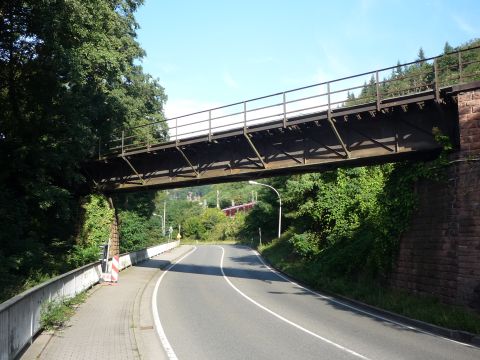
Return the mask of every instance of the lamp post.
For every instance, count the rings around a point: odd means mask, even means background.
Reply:
[[[163,215],[162,228],[162,234],[165,238],[166,224],[166,201],[164,201]]]
[[[165,236],[165,225],[164,218],[165,220],[164,216],[154,213],[152,214],[155,216],[157,216],[161,218],[162,230],[162,235]]]
[[[280,238],[281,234],[281,224],[282,208],[282,204],[280,195],[278,191],[273,187],[269,185],[265,184],[250,180],[249,183],[250,184],[254,185],[258,185],[267,187],[271,189],[277,194],[279,201],[279,212],[278,231],[278,238]]]

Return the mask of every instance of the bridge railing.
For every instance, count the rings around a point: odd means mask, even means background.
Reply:
[[[40,321],[41,306],[48,301],[70,298],[98,283],[101,277],[101,262],[95,262],[69,272],[28,290],[5,302],[0,304],[0,360],[10,360],[18,357],[19,353],[30,343],[32,343],[34,336],[41,330]],[[173,241],[134,252],[121,255],[119,261],[120,270],[169,250],[179,245],[179,241]]]
[[[133,151],[171,142],[178,144],[185,140],[200,136],[211,141],[218,133],[233,129],[243,129],[246,134],[252,126],[274,122],[282,122],[284,127],[288,126],[291,119],[319,112],[332,112],[336,109],[375,103],[378,111],[384,102],[392,98],[433,91],[438,100],[440,96],[440,88],[480,79],[480,45],[437,56],[354,75],[252,99],[185,115],[159,121],[123,130],[115,135],[111,140],[99,147],[99,158],[115,154],[126,154]]]

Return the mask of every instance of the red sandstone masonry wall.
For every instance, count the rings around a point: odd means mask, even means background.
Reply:
[[[436,296],[444,302],[469,306],[480,310],[480,163],[478,159],[480,155],[480,89],[458,94],[460,142],[461,150],[452,157],[452,163],[447,171],[448,182],[423,181],[418,183],[416,188],[419,198],[419,207],[412,220],[411,228],[402,237],[397,265],[392,276],[391,286],[413,293]]]

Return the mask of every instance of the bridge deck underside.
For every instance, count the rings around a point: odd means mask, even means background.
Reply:
[[[448,135],[455,141],[457,134],[456,120],[458,116],[453,101],[435,102],[432,94],[421,94],[414,97],[396,100],[382,105],[380,111],[374,103],[355,108],[333,110],[330,117],[327,111],[286,120],[287,126],[281,121],[243,129],[229,130],[211,137],[205,136],[169,143],[116,155],[90,163],[86,168],[89,174],[103,191],[139,190],[143,188],[170,188],[251,179],[290,173],[317,171],[345,166],[356,166],[396,161],[408,158],[431,158],[439,154],[440,148],[432,130],[437,127],[443,134]]]

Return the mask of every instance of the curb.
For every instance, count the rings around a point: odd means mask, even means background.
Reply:
[[[466,331],[456,330],[451,329],[432,324],[405,316],[371,305],[329,291],[321,290],[314,290],[309,286],[296,279],[290,275],[278,269],[274,266],[255,249],[250,248],[258,254],[265,263],[273,269],[292,281],[311,291],[320,295],[328,296],[340,300],[348,305],[354,305],[360,309],[358,310],[367,310],[367,311],[403,324],[407,326],[414,327],[422,331],[451,340],[463,343],[472,346],[480,348],[480,336]]]

